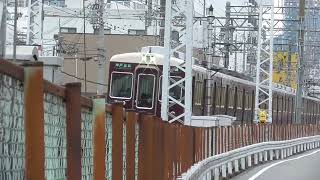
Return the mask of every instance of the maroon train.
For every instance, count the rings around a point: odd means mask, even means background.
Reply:
[[[116,55],[112,57],[110,61],[109,80],[109,91],[108,102],[119,101],[124,102],[125,107],[129,109],[134,109],[141,111],[153,113],[160,117],[161,105],[161,93],[162,67],[164,60],[162,55],[154,53],[129,53]],[[253,121],[254,109],[255,87],[255,83],[249,80],[246,80],[240,77],[234,77],[238,74],[231,74],[227,71],[223,72],[218,72],[213,78],[211,86],[211,109],[213,115],[222,114],[237,117],[237,123],[249,123]],[[273,91],[273,123],[282,124],[286,124],[291,123],[294,118],[294,90],[287,87],[275,87]],[[193,115],[205,115],[205,100],[207,92],[205,87],[208,71],[202,67],[194,65],[193,68]],[[318,99],[310,97],[303,97],[303,106],[302,123],[317,123],[320,116],[320,103]],[[178,97],[182,97],[182,89],[177,87],[169,92],[173,96]],[[173,105],[169,109],[177,114],[182,113],[182,109],[177,105]],[[176,71],[170,77],[178,79],[182,77],[183,73]],[[175,58],[171,58],[171,64],[184,62],[182,60]]]

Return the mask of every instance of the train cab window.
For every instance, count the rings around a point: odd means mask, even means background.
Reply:
[[[178,86],[174,86],[176,87],[171,88],[169,92],[170,96],[178,100],[179,99],[181,99],[182,95],[182,87]],[[162,80],[163,76],[161,76],[159,82],[159,91],[158,98],[160,102],[162,98]],[[170,76],[170,78],[177,82],[178,81],[182,79],[181,77],[177,76]],[[170,81],[170,85],[174,84],[172,83],[174,82]]]
[[[111,77],[111,78],[110,97],[122,99],[131,99],[132,95],[132,85],[133,75],[132,73],[116,72],[112,72]]]
[[[137,100],[137,107],[143,109],[152,109],[154,104],[154,100],[155,82],[155,75],[149,74],[139,74],[138,77],[138,81]]]

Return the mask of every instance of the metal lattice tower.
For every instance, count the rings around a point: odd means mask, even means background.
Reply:
[[[302,96],[303,94],[303,88],[305,76],[305,69],[304,54],[305,52],[304,47],[305,31],[304,27],[305,15],[305,0],[300,0],[299,7],[299,26],[300,30],[299,31],[298,37],[299,43],[298,41],[299,57],[298,66],[297,87],[295,103],[295,123],[301,123],[302,121],[301,116],[302,118],[303,106]]]
[[[268,122],[272,124],[272,86],[273,64],[273,49],[274,27],[274,4],[273,0],[271,0],[271,4],[266,5],[262,0],[260,2],[258,8],[259,15],[258,36],[257,54],[256,77],[256,85],[255,108],[255,116],[254,120],[258,122],[258,115],[261,109],[265,109],[268,114]]]
[[[180,121],[184,120],[184,124],[191,125],[192,105],[192,72],[193,40],[193,13],[194,11],[193,0],[182,0],[176,1],[166,0],[165,27],[164,45],[165,51],[165,62],[163,66],[162,98],[161,111],[161,116],[163,120],[171,122]],[[176,51],[181,51],[185,52],[185,62],[177,66],[171,67],[170,60],[173,55]],[[177,99],[169,95],[169,90],[177,86],[184,88],[183,93],[184,97]],[[177,104],[183,108],[185,112],[180,115],[176,116],[169,111],[169,107],[173,104]],[[170,78],[170,71],[178,69],[184,73],[185,77],[178,81]],[[174,41],[172,35],[172,30],[178,31],[181,37],[181,42]]]
[[[29,45],[40,45],[42,48],[43,42],[43,13],[43,0],[29,0],[28,7],[28,18],[27,37],[26,44]]]

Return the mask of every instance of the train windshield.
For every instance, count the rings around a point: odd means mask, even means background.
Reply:
[[[111,87],[110,96],[115,98],[130,99],[132,96],[132,82],[133,74],[130,73],[114,72],[111,75]]]
[[[153,108],[154,100],[155,79],[155,75],[149,74],[139,74],[138,77],[138,82],[137,101],[137,106],[138,108],[151,109]]]
[[[178,86],[174,86],[176,87],[171,88],[169,92],[170,96],[176,99],[181,99],[182,92],[182,88]],[[162,75],[160,78],[160,83],[159,81],[160,86],[159,95],[159,99],[161,102],[162,94]],[[177,82],[177,81],[181,80],[181,77],[176,76],[172,76],[169,78],[173,79],[170,81],[170,85],[171,85],[175,82],[171,81],[173,80]]]

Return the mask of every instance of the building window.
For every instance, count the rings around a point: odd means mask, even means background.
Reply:
[[[61,33],[77,33],[77,29],[76,28],[66,27],[61,27],[60,30]]]
[[[146,31],[144,30],[143,30],[129,29],[128,32],[128,34],[133,35],[146,35]]]

